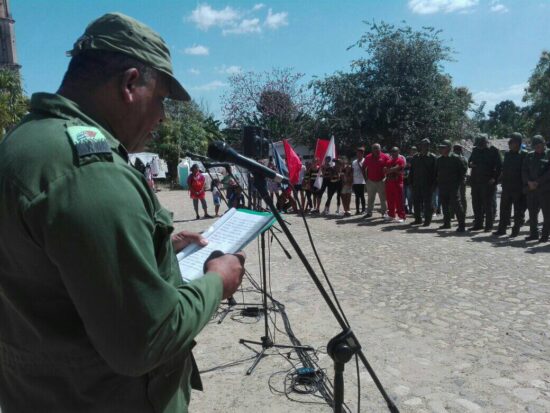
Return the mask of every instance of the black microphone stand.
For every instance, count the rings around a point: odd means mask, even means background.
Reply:
[[[343,408],[344,385],[343,374],[346,363],[350,361],[353,356],[357,355],[364,365],[392,413],[399,413],[398,409],[386,392],[363,352],[360,344],[351,327],[339,311],[306,257],[269,196],[266,185],[266,180],[263,175],[257,174],[254,177],[254,185],[269,208],[297,254],[312,280],[330,309],[341,328],[341,332],[330,340],[327,346],[327,351],[334,363],[334,412],[341,413]],[[251,343],[262,345],[262,349],[250,370],[254,368],[263,356],[269,342],[262,337],[262,343],[255,342]],[[265,268],[263,269],[264,286],[265,284]]]
[[[274,343],[270,336],[268,321],[267,290],[267,278],[265,248],[265,231],[260,235],[261,253],[261,267],[262,279],[261,283],[262,299],[262,308],[264,319],[264,334],[259,341],[240,339],[239,342],[257,354],[252,364],[245,374],[251,375],[255,368],[264,356],[266,351],[271,348],[290,349],[297,350],[314,351],[314,347],[308,346],[284,345]],[[248,344],[258,345],[261,346],[261,350],[257,351]]]

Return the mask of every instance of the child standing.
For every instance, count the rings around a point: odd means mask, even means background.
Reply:
[[[343,172],[343,184],[341,193],[341,197],[344,210],[344,216],[351,216],[350,210],[351,196],[354,177],[353,170],[352,166],[349,163],[345,165]]]
[[[205,179],[199,169],[199,165],[195,164],[191,167],[191,173],[188,178],[187,182],[189,189],[190,196],[193,201],[193,205],[196,215],[196,219],[200,219],[198,208],[198,204],[200,200],[204,214],[204,218],[212,218],[207,212],[207,206],[205,198]]]
[[[219,179],[214,179],[212,182],[211,190],[212,192],[213,200],[215,211],[215,216],[218,217],[219,215],[219,211],[221,203],[221,193],[219,189],[219,185],[220,183]]]

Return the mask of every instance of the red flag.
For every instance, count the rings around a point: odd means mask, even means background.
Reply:
[[[329,144],[329,140],[319,139],[317,139],[317,141],[315,151],[315,158],[321,165],[324,160],[324,157],[328,146]]]
[[[324,161],[326,155],[327,157],[327,150],[329,149],[329,145],[331,141],[332,140],[318,139],[317,140],[315,152],[315,158],[321,165]],[[330,155],[332,159],[336,159],[337,157],[336,149],[334,148],[333,147],[333,152],[329,152],[328,155]]]
[[[293,149],[286,139],[283,139],[284,148],[287,166],[289,174],[289,180],[292,185],[296,185],[298,183],[299,179],[300,172],[302,167],[302,163],[299,157]]]

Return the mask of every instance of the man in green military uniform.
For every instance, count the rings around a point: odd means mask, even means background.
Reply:
[[[530,233],[526,240],[537,240],[547,243],[550,231],[550,154],[545,145],[544,139],[540,135],[536,135],[531,140],[531,146],[534,150],[527,155],[523,163],[522,172],[522,177],[527,200],[527,206],[529,214]],[[538,222],[538,215],[541,209],[544,221],[541,236],[539,240]]]
[[[431,223],[433,211],[432,202],[432,197],[434,189],[435,167],[436,157],[433,153],[429,152],[430,139],[423,139],[419,144],[420,151],[411,159],[411,166],[409,174],[409,182],[412,187],[414,208],[414,215],[415,219],[412,225],[422,225],[422,214],[424,218],[423,226],[427,227]]]
[[[436,180],[439,190],[439,197],[441,201],[444,221],[440,229],[451,229],[451,218],[454,212],[457,217],[458,225],[457,232],[465,232],[465,217],[460,198],[460,185],[464,180],[467,168],[458,156],[451,152],[452,143],[448,140],[444,140],[439,146],[441,155],[436,162],[435,172]]]
[[[460,200],[465,217],[467,213],[467,207],[466,188],[466,184],[467,176],[466,173],[460,185],[459,190],[460,196]],[[465,157],[464,154],[463,146],[459,144],[453,144],[453,153],[459,157],[464,166],[467,172],[468,166],[468,162]]]
[[[196,335],[206,325],[223,297],[231,296],[241,282],[244,256],[228,255],[206,262],[207,273],[197,281],[183,284],[175,253],[191,242],[201,242],[200,236],[184,233],[173,235],[170,214],[161,206],[142,175],[128,164],[128,151],[142,151],[152,131],[164,117],[164,98],[186,100],[190,97],[173,76],[170,55],[163,39],[149,28],[125,15],[108,14],[91,23],[72,49],[70,65],[57,94],[38,93],[32,96],[30,112],[0,144],[0,337],[0,409],[4,412],[186,412],[191,389],[202,386],[191,352]]]
[[[484,229],[485,233],[492,231],[494,220],[494,208],[493,204],[496,191],[497,181],[500,175],[502,161],[497,148],[493,147],[489,147],[487,134],[480,134],[477,140],[477,145],[473,150],[469,160],[469,166],[471,169],[471,187],[472,203],[474,214],[474,223],[470,230],[475,231]]]
[[[511,134],[508,143],[510,150],[505,154],[502,166],[501,180],[502,188],[500,203],[500,219],[498,229],[493,235],[498,236],[505,235],[510,222],[512,205],[514,209],[514,224],[512,230],[511,236],[516,237],[519,233],[520,229],[524,222],[525,210],[525,196],[523,192],[522,169],[523,162],[527,153],[521,149],[523,135],[517,132]]]

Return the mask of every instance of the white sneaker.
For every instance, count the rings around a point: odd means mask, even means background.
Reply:
[[[394,221],[398,223],[403,223],[404,221],[404,219],[398,218],[397,217]]]
[[[386,214],[385,215],[384,213],[383,218],[386,221],[391,221],[395,219]]]

